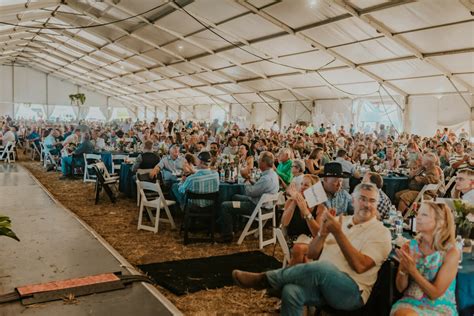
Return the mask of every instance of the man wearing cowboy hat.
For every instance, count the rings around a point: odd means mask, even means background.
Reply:
[[[214,170],[210,170],[209,166],[211,159],[211,154],[207,151],[202,151],[197,156],[197,166],[198,170],[193,174],[187,177],[183,177],[180,183],[175,183],[172,187],[172,191],[181,208],[184,209],[185,197],[187,191],[190,191],[194,193],[211,193],[219,191],[219,174]],[[193,200],[190,202],[201,207],[207,206],[212,202],[205,200]]]
[[[331,162],[325,164],[323,173],[318,175],[323,179],[322,183],[328,199],[325,203],[326,207],[330,209],[335,209],[337,215],[343,214],[346,215],[352,215],[354,210],[353,208],[351,195],[346,191],[342,189],[343,179],[349,177],[349,173],[344,173],[342,169],[342,165],[338,162]]]

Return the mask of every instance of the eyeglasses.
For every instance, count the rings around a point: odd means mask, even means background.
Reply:
[[[469,179],[461,177],[456,177],[456,181],[465,181],[469,180]]]
[[[358,200],[361,202],[370,203],[368,204],[373,204],[377,203],[377,200],[375,199],[370,198],[360,195],[362,196],[359,196]]]

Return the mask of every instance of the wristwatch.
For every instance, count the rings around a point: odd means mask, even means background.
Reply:
[[[307,220],[310,220],[314,218],[312,214],[310,213],[309,213],[303,217]]]

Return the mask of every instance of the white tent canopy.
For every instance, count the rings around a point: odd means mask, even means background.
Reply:
[[[316,116],[316,108],[329,107],[318,111],[331,120],[330,111],[351,113],[354,100],[364,99],[396,105],[403,111],[405,130],[428,135],[441,126],[466,127],[473,118],[472,99],[474,80],[474,6],[470,0],[398,0],[394,1],[372,0],[199,0],[161,1],[139,0],[69,1],[41,0],[1,0],[0,5],[0,79],[0,113],[6,113],[16,103],[23,102],[50,105],[68,105],[67,94],[81,92],[87,95],[86,105],[101,107],[106,115],[112,106],[127,107],[137,116],[156,116],[160,113],[178,112],[184,117],[209,117],[213,107],[219,107],[233,118],[248,117],[252,123],[260,124],[278,119],[282,125]],[[419,127],[417,121],[428,113],[432,123]]]

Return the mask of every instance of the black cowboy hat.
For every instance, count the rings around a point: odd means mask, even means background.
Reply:
[[[317,176],[322,177],[328,177],[345,178],[349,178],[351,174],[342,171],[342,165],[338,162],[325,163],[323,173],[322,173]]]
[[[203,151],[199,153],[197,157],[199,160],[205,163],[209,163],[211,159],[211,155],[210,152],[206,151]]]

